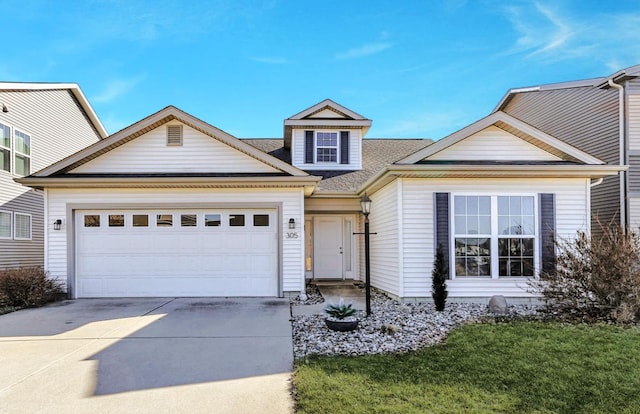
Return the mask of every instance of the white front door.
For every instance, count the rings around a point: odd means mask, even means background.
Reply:
[[[343,279],[344,275],[343,256],[343,221],[342,217],[323,217],[319,216],[314,218],[314,279]]]

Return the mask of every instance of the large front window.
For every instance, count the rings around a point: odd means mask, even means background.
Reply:
[[[454,214],[453,225],[454,229],[455,277],[493,277],[534,276],[535,262],[535,198],[531,196],[492,196],[458,195],[454,197]]]
[[[320,163],[327,162],[336,163],[338,159],[338,132],[316,132],[316,162]]]
[[[16,130],[14,133],[15,167],[15,174],[23,176],[26,176],[30,174],[31,146],[31,137],[27,134]]]
[[[0,123],[0,170],[22,176],[26,176],[30,174],[31,166],[31,136],[8,125]]]

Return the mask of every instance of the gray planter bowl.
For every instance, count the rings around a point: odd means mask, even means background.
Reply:
[[[346,332],[356,330],[358,327],[359,320],[337,320],[325,319],[325,322],[328,328],[334,331]]]

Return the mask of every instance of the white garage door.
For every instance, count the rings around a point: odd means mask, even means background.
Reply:
[[[278,296],[277,271],[277,223],[275,210],[207,210],[76,210],[76,297],[222,296]]]

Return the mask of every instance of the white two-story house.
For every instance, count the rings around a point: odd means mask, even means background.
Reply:
[[[44,193],[15,182],[14,178],[27,176],[107,136],[106,131],[77,84],[45,83],[14,83],[0,82],[0,269],[44,265],[44,243],[46,228],[44,218]]]

